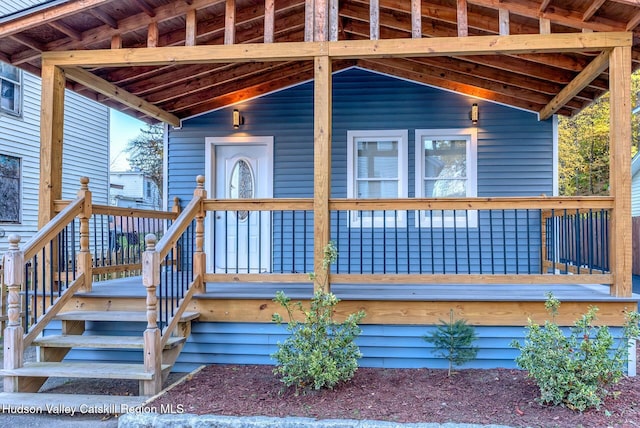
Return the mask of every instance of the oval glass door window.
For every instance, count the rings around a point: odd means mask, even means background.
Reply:
[[[253,171],[249,163],[242,159],[237,161],[233,167],[230,178],[229,189],[229,197],[233,199],[252,199],[254,195],[255,184]],[[247,219],[249,212],[245,210],[237,211],[238,220],[242,221]]]

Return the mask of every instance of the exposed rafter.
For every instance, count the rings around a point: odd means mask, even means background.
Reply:
[[[169,113],[148,102],[141,98],[129,93],[114,85],[101,79],[85,70],[74,67],[66,67],[64,70],[67,78],[92,89],[99,93],[118,100],[119,102],[158,120],[168,123],[174,126],[180,126],[180,119],[176,116]]]

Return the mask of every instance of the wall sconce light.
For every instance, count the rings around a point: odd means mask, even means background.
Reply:
[[[475,103],[472,106],[471,110],[469,113],[469,117],[472,122],[473,125],[477,125],[479,118],[479,110],[478,105],[479,104]]]
[[[233,129],[237,129],[241,126],[239,125],[244,125],[244,118],[240,113],[238,109],[234,109],[233,112]]]

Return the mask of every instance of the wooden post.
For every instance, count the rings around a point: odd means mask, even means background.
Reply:
[[[61,199],[62,191],[62,164],[63,142],[64,112],[64,100],[65,78],[63,71],[58,67],[43,60],[41,73],[42,85],[40,130],[41,137],[40,154],[40,172],[39,211],[38,227],[42,229],[55,215],[54,200]]]
[[[313,41],[314,35],[314,0],[305,0],[305,20],[304,37],[304,41]]]
[[[79,214],[80,228],[80,248],[77,257],[77,268],[79,274],[85,273],[84,285],[81,290],[84,292],[90,292],[92,288],[92,255],[89,248],[90,235],[89,222],[92,215],[92,192],[88,189],[89,177],[80,177],[81,186],[77,197],[84,198],[83,211]]]
[[[185,46],[196,46],[197,34],[197,17],[195,9],[191,9],[186,12],[185,33]]]
[[[225,21],[224,44],[227,45],[231,45],[235,43],[235,36],[236,28],[235,30],[236,20],[236,5],[235,0],[226,0],[225,11]]]
[[[158,23],[154,21],[151,21],[148,26],[147,43],[147,47],[152,48],[158,47],[159,35]]]
[[[275,15],[275,7],[274,0],[265,0],[264,28],[264,34],[263,39],[264,43],[274,43]]]
[[[610,291],[611,295],[619,297],[630,297],[632,293],[632,236],[631,213],[631,92],[630,84],[631,80],[631,46],[613,48],[609,60],[610,112],[610,194],[614,199],[610,223],[609,245],[610,257],[610,267],[614,277],[614,283]]]
[[[24,331],[20,319],[20,295],[21,287],[23,283],[24,259],[23,252],[19,249],[20,235],[13,234],[9,236],[10,247],[4,257],[4,283],[8,288],[7,308],[8,318],[8,325],[4,331],[4,369],[7,370],[19,368],[23,366],[23,339]],[[4,376],[4,392],[19,392],[19,377],[15,376]]]
[[[502,35],[509,35],[510,33],[510,19],[509,10],[500,8],[502,9],[499,9],[499,34]]]
[[[422,23],[421,4],[421,0],[411,0],[411,11],[412,33],[412,38],[422,38]]]
[[[314,41],[327,41],[329,33],[328,29],[329,9],[328,5],[327,0],[314,0],[313,12],[314,18]]]
[[[329,41],[338,41],[338,35],[340,30],[339,17],[339,0],[329,0]]]
[[[464,37],[468,36],[468,17],[467,4],[467,0],[457,0],[457,23],[458,37]]]
[[[193,256],[193,270],[194,276],[199,275],[203,278],[206,272],[206,254],[204,250],[204,221],[206,213],[204,209],[203,201],[207,198],[207,193],[204,187],[205,177],[199,174],[196,179],[197,185],[194,193],[194,197],[201,197],[200,209],[196,217],[195,242],[195,252]],[[204,292],[204,282],[202,281],[196,285],[201,289],[195,292]]]
[[[161,365],[162,353],[160,347],[160,341],[161,337],[160,330],[157,325],[157,302],[156,289],[160,282],[160,262],[158,253],[155,250],[157,239],[154,234],[148,234],[145,238],[145,250],[143,254],[142,263],[142,279],[147,291],[146,302],[146,313],[148,324],[144,334],[144,368],[146,373],[153,373],[153,380],[140,381],[140,395],[154,395],[160,392],[162,386]]]
[[[315,74],[314,79],[314,230],[314,271],[319,274],[323,268],[324,249],[330,239],[330,213],[329,209],[331,166],[331,140],[332,88],[331,59],[327,56],[319,56],[314,59]],[[330,292],[330,282],[327,277],[325,284],[318,277],[314,285],[314,289],[326,288],[326,292]]]
[[[379,0],[370,0],[370,40],[378,40],[380,37],[380,13]]]
[[[539,30],[540,34],[551,34],[551,23],[549,19],[540,17],[539,22]]]

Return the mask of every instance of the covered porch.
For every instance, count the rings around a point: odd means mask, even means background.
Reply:
[[[624,312],[637,306],[631,279],[630,155],[630,71],[638,65],[633,33],[640,11],[636,5],[600,3],[608,19],[591,19],[598,8],[585,1],[582,19],[551,10],[547,0],[531,10],[517,2],[456,1],[437,5],[452,13],[453,23],[433,24],[440,15],[424,2],[369,2],[364,14],[362,2],[313,0],[276,7],[273,1],[216,1],[160,2],[137,16],[126,1],[113,0],[113,4],[73,2],[53,6],[47,15],[29,14],[0,25],[0,39],[11,40],[5,57],[31,70],[35,67],[42,77],[40,231],[29,244],[13,236],[4,264],[9,306],[5,345],[15,352],[5,359],[5,391],[36,390],[49,365],[40,371],[22,366],[22,350],[31,344],[47,347],[39,335],[58,321],[62,336],[82,335],[98,317],[111,324],[120,313],[138,311],[127,320],[146,325],[136,346],[143,347],[143,371],[132,371],[144,394],[154,394],[179,355],[196,319],[199,326],[262,328],[272,320],[274,291],[281,289],[308,300],[314,290],[334,291],[342,300],[338,315],[364,308],[365,323],[382,331],[389,326],[421,328],[447,318],[450,310],[478,327],[522,329],[528,318],[544,319],[545,291],[552,291],[564,302],[559,322],[567,326],[590,305],[600,306],[600,321],[615,327],[623,324]],[[540,120],[575,113],[606,91],[610,93],[610,195],[602,197],[516,196],[450,197],[334,198],[332,172],[333,72],[355,66],[537,114]],[[195,178],[193,194],[174,210],[157,213],[93,205],[89,180],[83,180],[76,201],[61,201],[61,156],[64,145],[64,93],[67,86],[146,119],[179,129],[190,118],[312,79],[312,197],[217,198],[202,174]],[[25,32],[84,13],[87,6],[104,25],[67,34],[70,23],[54,27],[65,34],[63,42],[54,37],[34,52]],[[128,225],[137,224],[135,241],[112,236],[109,215]],[[45,361],[61,362],[73,346],[62,341],[42,354]],[[333,241],[340,256],[327,275],[323,274],[324,248]],[[120,32],[145,30],[145,40],[125,46]],[[102,5],[110,12],[127,11],[114,27]],[[193,354],[219,353],[205,341]]]

